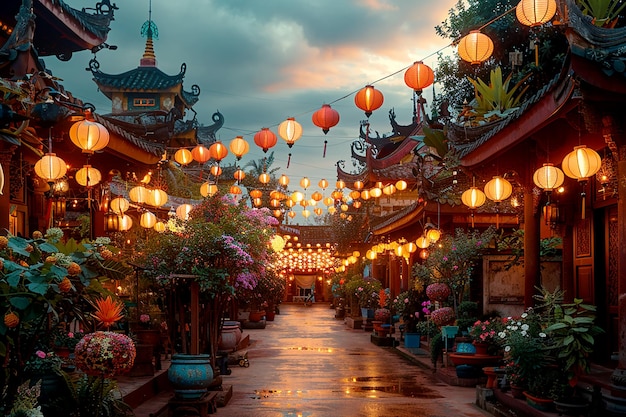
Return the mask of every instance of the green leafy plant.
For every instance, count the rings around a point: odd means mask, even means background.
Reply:
[[[486,121],[490,121],[497,118],[504,118],[517,109],[522,96],[527,90],[528,86],[521,88],[528,76],[522,79],[512,87],[510,85],[513,74],[510,74],[507,78],[503,80],[501,67],[498,67],[491,71],[489,85],[480,79],[475,79],[469,78],[470,83],[475,87],[475,101],[472,106],[473,108],[473,117]]]
[[[594,25],[601,27],[614,27],[619,18],[619,15],[626,6],[625,2],[618,0],[579,0],[579,4],[584,15],[589,15],[592,19]]]

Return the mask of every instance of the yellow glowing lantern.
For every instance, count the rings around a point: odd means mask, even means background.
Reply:
[[[276,199],[271,199],[270,202],[270,206],[276,208],[280,207],[281,203],[280,200]]]
[[[336,213],[336,208],[334,206],[330,206],[329,208],[328,206],[328,212],[332,215]]]
[[[258,207],[262,205],[262,199],[260,198],[254,198],[253,197],[252,202],[255,207]]]
[[[101,175],[100,171],[93,167],[89,165],[85,165],[75,173],[75,178],[77,183],[85,187],[91,187],[97,184],[101,181]]]
[[[308,200],[304,199],[302,199],[299,203],[302,207],[306,207],[310,205]]]
[[[366,253],[366,258],[370,260],[373,260],[377,258],[377,252],[373,250],[368,250]]]
[[[468,206],[471,212],[471,224],[474,228],[474,210],[479,207],[483,205],[486,201],[486,196],[482,191],[473,185],[471,188],[463,192],[461,198],[464,205]]]
[[[285,200],[285,205],[290,208],[293,208],[297,203],[290,198],[289,198]]]
[[[424,249],[428,248],[431,242],[430,241],[426,236],[420,236],[415,242],[418,247]]]
[[[140,226],[147,229],[153,228],[157,221],[156,215],[149,211],[145,211],[147,212],[142,213],[140,219]]]
[[[180,165],[185,166],[189,164],[193,161],[193,157],[192,156],[191,151],[185,148],[180,148],[175,152],[174,157],[175,161],[180,164]]]
[[[47,153],[38,161],[37,161],[34,167],[35,173],[41,178],[50,183],[64,176],[67,171],[67,166],[64,160],[52,153]]]
[[[382,194],[382,190],[379,188],[374,188],[370,189],[370,196],[374,198],[379,198]]]
[[[359,201],[353,201],[353,203],[352,204],[355,209],[359,209],[361,207],[362,203]]]
[[[585,196],[586,198],[585,188],[588,178],[596,174],[601,166],[601,158],[595,151],[583,145],[574,148],[574,150],[565,156],[562,162],[562,169],[565,175],[571,178],[576,179],[582,184],[583,188],[581,193],[582,201],[582,218],[585,219]]]
[[[90,154],[103,149],[108,145],[109,139],[109,133],[103,125],[94,121],[93,116],[90,110],[86,110],[84,120],[75,123],[70,127],[69,135],[72,142],[81,149],[83,153]]]
[[[304,189],[306,190],[310,185],[310,181],[307,177],[303,177],[300,182],[300,186]]]
[[[296,215],[297,214],[293,211],[289,211],[288,214],[289,217],[293,219]]]
[[[412,242],[408,242],[403,245],[403,252],[408,253],[413,253],[417,251],[417,247],[416,243]]]
[[[323,199],[323,204],[327,206],[330,206],[334,204],[334,199],[331,197],[327,197]]]
[[[209,148],[209,153],[210,157],[219,163],[222,160],[228,155],[228,151],[227,147],[223,144],[221,142],[217,141],[212,144]]]
[[[394,194],[396,190],[396,187],[392,184],[391,184],[384,187],[383,186],[382,192],[386,195],[388,196]]]
[[[339,190],[341,190],[347,186],[343,180],[338,180],[336,183],[336,188]]]
[[[289,183],[289,178],[287,175],[283,174],[282,174],[278,181],[281,186],[286,187]]]
[[[229,147],[230,151],[234,154],[237,160],[241,160],[242,156],[248,153],[250,146],[248,142],[244,140],[242,136],[237,136],[230,142]]]
[[[403,180],[400,180],[396,182],[395,186],[398,191],[402,191],[406,190],[408,186],[407,182]]]
[[[141,186],[136,186],[130,189],[129,193],[129,197],[131,201],[135,203],[142,204],[146,203],[148,198],[148,190],[144,187],[140,185]]]
[[[200,144],[199,144],[194,148],[192,149],[191,153],[194,160],[202,164],[208,161],[211,157],[209,150],[204,146]]]
[[[180,204],[176,209],[176,215],[178,219],[183,220],[188,220],[189,214],[191,211],[193,207],[191,204]]]
[[[273,212],[274,217],[278,218],[282,216],[282,211],[279,209],[275,209]]]
[[[268,184],[269,183],[271,179],[270,175],[264,172],[265,173],[260,174],[258,179],[260,183],[264,184]]]
[[[551,163],[544,163],[542,167],[536,170],[533,175],[533,182],[540,188],[547,192],[550,192],[559,187],[563,184],[565,176],[563,171]]]
[[[321,216],[323,212],[323,211],[320,207],[316,207],[313,211],[317,216]]]
[[[157,207],[161,207],[167,203],[168,199],[168,194],[162,189],[157,188],[149,191],[147,203],[152,206]]]
[[[329,184],[327,180],[325,179],[321,179],[318,183],[319,187],[323,190],[328,187]]]
[[[293,193],[292,194],[290,198],[293,201],[297,203],[301,202],[304,198],[304,194],[301,192],[297,191]]]
[[[261,198],[263,194],[262,191],[261,191],[257,189],[254,189],[249,192],[250,197],[255,199],[259,198],[259,199]]]
[[[217,165],[212,165],[210,169],[210,173],[215,177],[220,177],[223,171],[222,169],[219,165],[215,164]]]
[[[494,48],[493,41],[486,35],[477,30],[472,30],[469,34],[460,39],[458,46],[458,53],[461,59],[474,65],[477,65],[487,60],[492,55]]]
[[[208,197],[212,196],[217,193],[218,189],[217,185],[213,183],[208,182],[204,182],[201,186],[200,188],[200,192],[203,197]]]
[[[129,201],[122,197],[117,197],[112,200],[111,201],[109,205],[110,208],[114,213],[119,215],[122,214],[129,209],[130,205]]]
[[[303,130],[301,124],[296,121],[293,117],[287,118],[287,119],[278,125],[278,132],[280,137],[287,142],[288,147],[291,148],[296,141],[300,139]]]
[[[343,197],[343,193],[341,191],[337,190],[336,190],[331,193],[331,197],[336,200],[341,200]]]
[[[511,183],[507,180],[500,176],[495,176],[485,185],[484,190],[486,197],[495,202],[498,203],[506,199],[511,195],[512,191],[512,187]]]
[[[369,200],[371,198],[371,194],[369,190],[364,190],[360,192],[360,198],[364,200]]]
[[[430,229],[427,233],[427,235],[426,236],[431,243],[436,243],[439,239],[441,235],[441,231],[438,229]]]
[[[165,231],[166,229],[166,224],[162,221],[158,221],[154,224],[153,228],[156,232],[161,233]]]
[[[118,227],[119,231],[127,231],[131,229],[133,224],[132,218],[125,214],[120,216],[119,217],[119,222]]]
[[[353,198],[351,199],[355,200],[359,198],[360,198],[361,194],[358,190],[354,190],[349,193],[350,198]]]
[[[308,218],[310,215],[311,214],[309,210],[305,209],[303,210],[302,211],[302,215],[304,218]]]

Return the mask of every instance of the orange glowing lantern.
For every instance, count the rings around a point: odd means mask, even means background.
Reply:
[[[237,136],[230,142],[229,147],[230,151],[234,154],[237,160],[241,160],[244,155],[248,153],[250,145],[244,140],[242,136]]]
[[[273,132],[269,130],[269,128],[264,127],[258,132],[254,136],[254,140],[255,144],[261,148],[265,153],[269,149],[276,145],[277,141],[277,137]]]
[[[324,134],[327,134],[330,129],[339,123],[340,117],[338,112],[330,107],[331,106],[327,104],[325,104],[312,115],[312,122],[323,130]]]
[[[193,159],[198,162],[202,164],[208,161],[211,157],[209,149],[208,149],[204,146],[200,144],[199,144],[194,148],[192,149],[191,154]]]
[[[218,141],[218,142],[213,143],[209,148],[209,154],[211,158],[218,162],[218,163],[228,155],[228,150],[225,145]]]
[[[487,60],[492,55],[494,47],[492,40],[486,35],[477,30],[473,30],[467,35],[462,38],[461,39],[458,46],[458,53],[461,59],[474,65],[477,65]]]
[[[434,73],[432,69],[420,61],[416,61],[412,66],[408,68],[404,75],[404,78],[406,85],[413,89],[416,93],[420,94],[426,88],[433,84],[434,80]]]
[[[521,0],[516,7],[516,16],[520,23],[527,26],[534,27],[539,26],[550,21],[556,13],[557,6],[555,0]]]
[[[367,85],[362,89],[357,92],[354,99],[356,106],[360,109],[364,111],[366,116],[369,117],[373,111],[381,107],[384,101],[383,95],[380,91],[375,89],[372,85]]]
[[[259,175],[259,182],[263,184],[267,184],[269,183],[271,179],[270,175],[266,173],[263,173]]]
[[[180,165],[185,166],[192,162],[193,161],[193,157],[191,153],[192,152],[185,148],[180,148],[175,152],[174,157],[175,161],[180,164]]]

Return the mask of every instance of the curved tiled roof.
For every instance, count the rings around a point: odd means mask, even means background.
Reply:
[[[78,10],[71,7],[62,0],[52,0],[52,2],[58,4],[62,9],[64,13],[69,15],[80,22],[81,26],[98,37],[105,39],[110,29],[110,22],[114,19],[112,10],[110,14],[98,14],[88,13],[85,8]]]
[[[158,90],[167,89],[182,84],[185,75],[184,71],[172,76],[166,74],[156,67],[138,67],[134,69],[117,75],[104,73],[97,69],[92,69],[94,80],[100,87],[104,86],[112,88],[132,90]]]
[[[165,150],[165,145],[158,143],[150,142],[145,140],[130,133],[108,119],[95,113],[93,114],[95,121],[101,124],[111,133],[115,134],[136,147],[150,154],[157,156],[161,156]]]

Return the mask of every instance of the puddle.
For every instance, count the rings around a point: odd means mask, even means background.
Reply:
[[[440,394],[430,388],[422,382],[421,383],[410,377],[405,378],[380,376],[376,377],[355,377],[347,379],[346,382],[355,384],[348,387],[344,392],[370,394],[376,392],[382,392],[402,395],[408,397],[431,398],[441,398]]]

